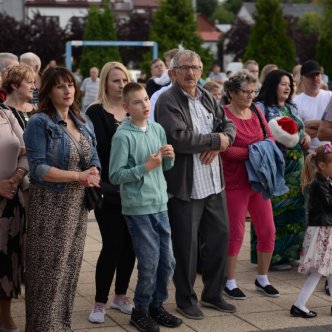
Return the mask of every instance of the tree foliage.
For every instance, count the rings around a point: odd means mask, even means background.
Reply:
[[[83,38],[83,40],[90,41],[113,41],[117,39],[116,37],[113,16],[107,4],[106,3],[101,11],[95,6],[90,6],[88,13],[86,26]],[[115,61],[120,59],[119,52],[117,47],[84,46],[83,49],[80,64],[80,69],[83,77],[87,77],[89,74],[89,69],[94,66],[95,66],[101,69],[104,64],[109,61]]]
[[[269,63],[276,63],[278,66],[287,70],[291,70],[295,62],[295,47],[293,42],[287,35],[287,24],[283,16],[283,12],[281,8],[279,0],[257,0],[256,5],[256,13],[254,16],[256,24],[254,26],[250,34],[249,43],[244,55],[244,60],[255,59],[262,67]]]
[[[43,64],[47,64],[51,59],[55,59],[58,62],[63,62],[63,55],[65,52],[65,41],[66,35],[64,30],[59,25],[57,20],[43,16],[37,11],[33,16],[31,20],[26,23],[16,21],[15,18],[0,13],[0,39],[1,41],[0,52],[10,52],[19,55],[26,52],[35,52],[41,59]]]
[[[67,36],[67,40],[83,40],[84,30],[86,23],[86,17],[71,17],[68,22],[65,29],[66,31]],[[78,61],[81,57],[82,51],[82,47],[73,47],[72,50],[72,58],[73,68],[76,69],[78,65]]]
[[[202,41],[195,31],[197,31],[197,26],[194,11],[190,0],[161,0],[159,9],[155,13],[153,19],[153,23],[150,30],[150,40],[158,42],[159,48],[159,54],[163,54],[166,51],[178,47],[181,45],[186,49],[190,49],[198,53],[201,57],[204,64],[209,66],[212,62],[212,57],[209,50],[202,48]]]
[[[229,24],[233,23],[235,17],[234,13],[226,9],[224,5],[219,5],[214,12],[212,18],[214,19],[212,20],[216,20],[221,24]]]
[[[233,54],[235,59],[243,59],[244,53],[249,41],[249,37],[252,27],[244,20],[237,18],[229,31],[225,34],[224,38],[221,42],[220,49],[223,48],[226,54]]]
[[[117,23],[117,32],[119,40],[128,41],[145,41],[149,40],[149,34],[150,26],[152,23],[152,17],[151,13],[143,14],[133,12],[129,17],[129,19],[120,19]],[[149,52],[151,48],[141,47],[121,47],[119,51],[124,64],[134,64],[136,68],[140,63],[144,62],[144,54]]]
[[[218,0],[197,0],[197,12],[201,13],[208,18],[212,18],[212,15],[216,9],[218,4]]]
[[[307,60],[315,58],[316,49],[318,38],[319,32],[314,30],[314,28],[307,25],[304,26],[301,22],[306,21],[304,17],[300,18],[294,17],[285,17],[288,23],[287,34],[294,42],[296,50],[296,59],[298,63],[302,63]],[[307,15],[312,13],[308,13]]]
[[[66,36],[65,30],[60,27],[58,20],[48,17],[44,16],[37,12],[29,23],[30,34],[27,35],[30,40],[30,45],[26,51],[30,51],[35,53],[42,59],[44,66],[51,60],[56,60],[59,64],[63,63],[63,56],[65,52],[65,48]]]
[[[317,58],[318,60],[324,68],[325,73],[331,78],[332,76],[332,64],[331,60],[332,48],[332,41],[331,37],[332,33],[332,27],[331,23],[332,19],[332,2],[329,0],[321,0],[322,5],[324,10],[323,9],[324,14],[320,32],[317,48]]]

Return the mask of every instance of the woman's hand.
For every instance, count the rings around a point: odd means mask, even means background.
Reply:
[[[78,182],[82,185],[86,187],[100,187],[99,183],[100,181],[100,177],[98,169],[94,166],[84,171],[78,173]]]
[[[309,149],[311,142],[311,137],[306,133],[305,132],[304,136],[300,142],[301,146],[304,151],[307,151]]]
[[[18,184],[11,179],[7,179],[5,180],[1,180],[0,183],[0,196],[5,198],[8,199],[13,199],[17,192],[17,190]]]

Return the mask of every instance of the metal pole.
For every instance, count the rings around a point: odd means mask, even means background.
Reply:
[[[66,67],[71,71],[72,69],[72,65],[71,61],[72,55],[72,48],[71,41],[67,41],[69,42],[66,42]]]

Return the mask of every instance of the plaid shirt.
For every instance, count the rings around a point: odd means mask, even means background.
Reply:
[[[220,170],[219,157],[215,157],[211,164],[207,165],[203,164],[199,159],[201,154],[193,154],[193,185],[191,195],[191,199],[202,199],[214,194],[216,194],[222,191],[221,185]],[[195,98],[192,97],[184,92],[188,98],[189,102],[189,109],[193,125],[194,132],[200,134],[208,134],[212,132],[213,126],[213,115],[209,112],[206,109],[200,101],[201,93],[197,88]]]

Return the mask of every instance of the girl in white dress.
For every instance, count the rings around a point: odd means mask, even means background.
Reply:
[[[328,283],[331,290],[332,288],[332,205],[332,147],[330,143],[320,146],[306,157],[303,175],[303,186],[309,188],[308,217],[308,227],[306,231],[301,254],[300,264],[298,270],[301,273],[310,273],[295,303],[291,308],[290,312],[292,316],[306,318],[312,318],[317,316],[316,312],[307,309],[306,304],[316,287],[321,277],[324,276],[328,278]]]

